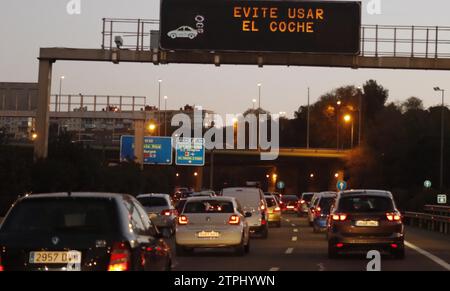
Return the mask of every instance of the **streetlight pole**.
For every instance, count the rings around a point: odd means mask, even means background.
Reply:
[[[167,136],[167,120],[166,116],[167,110],[167,104],[168,96],[164,96],[165,103],[164,116],[164,136]]]
[[[55,111],[60,111],[61,107],[60,109],[61,102],[62,88],[63,79],[64,81],[65,77],[66,76],[62,76],[60,77],[59,90],[59,94],[57,99],[60,99],[58,100],[57,101],[57,110]]]
[[[160,113],[161,101],[161,85],[162,81],[160,78],[158,81],[158,125],[159,123],[158,130],[158,134],[160,137],[161,131],[160,133],[161,117]]]
[[[435,86],[434,90],[437,91],[441,92],[442,96],[441,111],[441,133],[440,152],[440,190],[443,190],[443,175],[444,145],[444,133],[445,135],[444,128],[444,109],[445,109],[444,105],[445,90]]]
[[[351,131],[351,149],[353,149],[354,145],[354,121],[352,118]]]
[[[262,84],[260,83],[258,83],[257,87],[258,85],[258,107],[261,108],[261,90]]]
[[[336,149],[339,150],[339,126],[340,122],[339,118],[340,114],[340,106],[342,102],[339,99],[336,104],[337,104],[336,109],[336,126],[337,136],[336,140],[337,144]]]
[[[310,88],[308,87],[307,104],[307,140],[307,149],[311,148],[310,147]]]
[[[358,126],[358,146],[362,145],[361,144],[362,125],[362,91],[362,87],[358,87],[359,95],[359,109]]]

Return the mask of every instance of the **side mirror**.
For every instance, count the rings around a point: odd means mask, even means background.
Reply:
[[[245,215],[246,218],[250,218],[252,215],[252,213],[250,212],[246,212]]]

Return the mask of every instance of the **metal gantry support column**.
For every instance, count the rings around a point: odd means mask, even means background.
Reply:
[[[145,120],[135,120],[134,122],[135,136],[135,143],[134,154],[136,158],[136,162],[143,168],[144,156],[143,158],[144,148],[144,138]]]
[[[37,135],[34,146],[34,156],[35,160],[39,159],[43,159],[47,158],[48,154],[48,147],[49,125],[49,110],[51,90],[52,66],[53,61],[46,59],[39,59],[38,92],[38,99],[36,115],[36,126],[35,131]]]

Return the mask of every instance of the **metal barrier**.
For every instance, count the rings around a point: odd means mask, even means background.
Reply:
[[[437,215],[424,213],[410,212],[404,212],[403,214],[405,218],[405,224],[416,227],[422,228],[427,230],[440,232],[445,234],[449,234],[450,217],[446,216]]]
[[[361,25],[361,51],[359,55],[369,57],[399,57],[422,58],[450,58],[450,27],[444,26],[426,26],[384,25]],[[103,18],[102,43],[100,48],[110,50],[116,47],[115,40],[115,36],[121,36],[123,39],[122,49],[126,49],[140,51],[148,51],[159,48],[159,33],[159,20],[153,19],[115,19]],[[152,32],[158,35],[154,40],[156,43],[152,43]]]
[[[450,216],[450,208],[449,206],[435,205],[425,205],[424,208],[426,212],[430,212],[437,215],[446,216]]]

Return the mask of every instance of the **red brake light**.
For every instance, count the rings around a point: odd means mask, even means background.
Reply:
[[[337,243],[336,246],[337,248],[341,248],[345,245],[342,243]]]
[[[3,268],[1,257],[0,258],[0,272],[3,272],[4,270],[4,266]]]
[[[345,221],[347,218],[347,214],[333,214],[332,217],[333,220],[336,221]]]
[[[108,271],[129,271],[130,269],[130,251],[128,247],[127,247],[125,243],[121,242],[122,243],[114,243],[111,252],[110,262],[108,267]]]
[[[237,215],[234,215],[230,216],[228,223],[231,225],[238,225],[240,222],[240,217]]]
[[[393,213],[386,213],[386,216],[389,221],[401,221],[401,217],[400,213],[395,212]]]
[[[161,215],[165,216],[176,215],[177,215],[177,211],[174,209],[166,209],[165,211],[164,209],[161,213]]]
[[[186,225],[188,224],[188,220],[187,216],[183,215],[182,215],[178,217],[178,224],[181,225]]]

